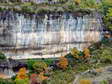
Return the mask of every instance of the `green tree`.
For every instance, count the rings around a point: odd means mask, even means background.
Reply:
[[[104,18],[104,22],[107,28],[112,31],[112,8],[109,8],[107,13],[105,17]]]
[[[2,60],[6,59],[6,57],[1,51],[0,53],[0,60]]]
[[[35,60],[31,59],[27,61],[28,68],[29,70],[33,70],[33,64],[37,61]]]
[[[37,62],[33,64],[33,66],[34,70],[35,70],[39,73],[44,71],[47,67],[47,64],[45,62],[41,61],[37,61]]]

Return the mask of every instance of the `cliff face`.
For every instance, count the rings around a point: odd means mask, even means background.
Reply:
[[[33,2],[37,3],[40,2],[44,2],[48,0],[0,0],[0,2]]]
[[[49,1],[47,0],[19,0],[22,2],[30,2],[39,3],[43,3]]]
[[[0,2],[32,2],[37,3],[41,3],[49,1],[53,1],[51,0],[0,0]],[[57,1],[59,0],[54,0]]]
[[[1,27],[0,28],[1,30],[0,35],[1,33],[0,42],[1,45],[0,48],[3,48],[6,53],[7,56],[13,56],[17,59],[21,58],[22,57],[27,58],[38,57],[42,57],[40,56],[47,57],[58,57],[67,52],[72,48],[75,47],[77,47],[77,49],[82,50],[83,48],[88,46],[95,41],[95,42],[100,40],[101,35],[100,35],[102,30],[99,28],[101,28],[101,24],[98,17],[97,19],[96,16],[92,14],[90,15],[85,15],[81,17],[76,16],[73,14],[68,14],[66,13],[57,15],[57,13],[55,14],[46,14],[41,16],[36,14],[29,16],[30,15],[26,15],[17,13],[9,11],[7,12],[2,12],[0,23]],[[17,49],[15,52],[14,49]],[[8,50],[10,51],[5,51]]]

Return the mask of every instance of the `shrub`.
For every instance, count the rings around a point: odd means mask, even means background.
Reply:
[[[11,77],[12,80],[15,80],[17,75],[13,75],[15,76]]]
[[[68,60],[69,65],[73,67],[75,65],[75,61],[76,61],[71,53],[70,53],[65,56]]]
[[[38,84],[37,75],[38,74],[31,74],[30,78],[31,82],[31,84]]]
[[[90,80],[80,80],[80,84],[92,84],[92,81]]]
[[[102,49],[100,55],[101,62],[102,61],[105,63],[112,62],[112,51],[111,53],[112,49],[110,48],[104,48],[106,49]]]
[[[108,44],[109,43],[109,39],[107,38],[102,38],[101,43],[104,44]]]
[[[48,77],[46,76],[44,76],[44,72],[41,72],[38,76],[39,81],[41,82],[48,79]]]
[[[38,73],[42,72],[47,68],[47,64],[45,62],[41,61],[37,61],[37,62],[33,64],[34,71],[35,69],[37,72]]]
[[[47,80],[47,84],[72,84],[72,83],[74,79],[74,74],[73,70],[68,70],[64,71],[60,70],[57,70],[53,72],[50,78],[50,79]]]
[[[75,9],[75,5],[73,4],[68,4],[66,9],[65,7],[64,10],[66,11],[73,12]]]
[[[108,81],[104,80],[103,80],[99,83],[102,84],[109,84]]]
[[[2,8],[0,8],[0,12],[1,12],[5,9]]]
[[[35,12],[39,14],[47,13],[51,10],[47,8],[40,8]]]
[[[68,65],[68,61],[67,58],[63,57],[60,57],[59,64],[58,62],[58,67],[64,70],[66,69]]]
[[[0,79],[0,84],[15,84],[14,81],[6,79]]]
[[[47,80],[43,80],[42,83],[43,84],[47,84]]]
[[[104,18],[104,22],[107,28],[112,31],[112,8],[109,8],[107,13],[105,17]]]
[[[29,70],[33,70],[33,64],[37,61],[35,60],[31,60],[31,59],[27,61],[28,68]]]
[[[83,72],[87,70],[92,68],[92,65],[81,63],[79,63],[79,65],[78,63],[76,67],[75,65],[75,72]],[[83,66],[82,67],[82,65],[83,65]]]
[[[28,13],[33,13],[32,9],[26,6],[23,6],[22,9],[23,12]]]
[[[0,60],[2,60],[6,59],[6,57],[1,51],[0,53]]]
[[[15,80],[16,84],[29,84],[29,79],[27,78],[23,79],[17,79]]]
[[[54,60],[55,59],[44,59],[43,61],[48,65],[52,64]]]

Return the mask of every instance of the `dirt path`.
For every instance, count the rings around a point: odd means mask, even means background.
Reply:
[[[0,78],[6,79],[10,77],[9,76],[2,73],[0,73]]]

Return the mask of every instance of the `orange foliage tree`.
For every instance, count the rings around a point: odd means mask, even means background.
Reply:
[[[90,57],[90,50],[88,48],[84,48],[83,52],[84,54],[85,59],[86,58]]]
[[[26,68],[21,68],[18,73],[17,76],[18,79],[24,79],[29,77],[26,75]]]
[[[15,80],[16,84],[29,84],[29,79],[26,73],[26,68],[21,68],[18,73]]]
[[[61,56],[58,64],[58,65],[59,68],[63,69],[63,70],[67,68],[68,62],[67,58],[66,58],[62,56],[62,58]]]

